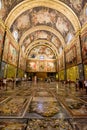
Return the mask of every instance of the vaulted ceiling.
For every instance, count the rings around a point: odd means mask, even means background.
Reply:
[[[10,29],[15,39],[19,44],[22,49],[25,53],[28,59],[29,58],[35,58],[37,59],[39,54],[39,58],[43,57],[44,56],[47,60],[47,56],[50,59],[55,59],[57,58],[59,54],[61,54],[64,47],[68,45],[75,35],[80,28],[85,24],[86,24],[87,18],[87,0],[15,0],[0,0],[0,17]]]

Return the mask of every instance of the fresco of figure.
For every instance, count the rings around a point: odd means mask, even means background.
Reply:
[[[49,7],[47,10],[46,8],[43,8],[41,10],[37,11],[37,9],[34,9],[32,13],[32,22],[34,25],[37,25],[39,23],[39,24],[50,24],[50,23],[52,24],[53,22],[55,22],[56,17],[55,17],[56,16],[54,12],[50,11]],[[40,8],[39,8],[40,9]]]
[[[80,11],[82,6],[82,0],[75,0],[77,1],[73,0],[70,0],[71,8],[72,6],[78,11]]]
[[[69,27],[67,22],[61,17],[58,17],[57,20],[56,24],[56,28],[63,34],[69,31],[69,28],[67,27]]]

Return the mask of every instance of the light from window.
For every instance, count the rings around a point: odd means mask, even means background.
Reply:
[[[86,17],[87,15],[87,6],[85,12],[86,10]]]
[[[13,35],[16,41],[18,41],[18,33],[15,29],[13,32]]]
[[[43,60],[44,58],[45,57],[41,55],[40,58],[40,60]]]
[[[67,39],[67,43],[69,43],[70,42],[72,38],[72,34],[70,33],[68,33]]]
[[[63,50],[61,46],[59,49],[59,52],[61,55]]]
[[[1,0],[0,1],[0,11],[2,8],[2,4]]]

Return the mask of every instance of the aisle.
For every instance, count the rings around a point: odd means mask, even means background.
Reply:
[[[16,129],[25,130],[72,130],[77,130],[77,126],[78,128],[78,130],[86,130],[87,126],[87,103],[86,98],[87,100],[86,94],[84,99],[84,97],[80,92],[76,92],[73,84],[72,83],[70,87],[68,86],[69,85],[65,86],[60,83],[54,82],[49,83],[45,83],[41,82],[36,84],[29,82],[25,82],[23,83],[17,87],[14,88],[14,90],[9,90],[1,92],[0,93],[0,130],[18,130]]]

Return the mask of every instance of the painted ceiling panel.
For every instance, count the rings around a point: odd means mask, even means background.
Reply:
[[[54,59],[55,59],[55,55],[51,49],[46,46],[38,46],[34,48],[30,51],[30,52],[28,56],[28,58],[32,58],[40,60]]]
[[[28,10],[22,14],[16,19],[11,27],[11,31],[14,32],[12,31],[17,30],[19,33],[19,38],[18,38],[20,41],[20,38],[27,29],[29,29],[35,26],[42,25],[46,25],[51,27],[60,32],[63,36],[64,37],[68,36],[67,35],[67,33],[72,33],[70,34],[74,35],[74,29],[71,23],[70,22],[64,15],[57,11],[46,7],[37,7],[35,8],[34,8],[30,10]]]
[[[58,55],[58,50],[54,45],[54,44],[46,40],[37,40],[33,42],[31,42],[33,43],[29,45],[25,51],[26,57],[32,49],[38,46],[46,46],[52,50],[56,57],[57,59]],[[23,46],[22,45],[22,47],[23,47]]]
[[[52,33],[47,31],[41,30],[39,31],[35,31],[37,32],[32,33],[25,38],[23,42],[23,44],[25,47],[26,48],[33,42],[40,39],[47,40],[51,42],[55,45],[58,50],[59,46],[61,46],[61,43],[57,37],[58,36],[56,36]]]
[[[51,47],[55,46],[53,47],[60,53],[61,53],[63,48],[68,44],[69,44],[75,35],[75,34],[80,28],[80,27],[87,23],[87,0],[0,0],[0,18],[5,21],[5,22],[9,27],[11,31],[13,36],[18,43],[19,41],[19,43],[26,53],[30,45],[31,48],[32,48],[33,43],[38,40],[44,40],[48,41],[45,43]],[[49,59],[55,57],[53,52],[50,48],[46,46],[43,46],[40,44],[45,42],[39,42],[39,44],[31,50],[31,49],[29,49],[30,52],[30,50],[32,51],[27,54],[29,54],[28,58],[36,58],[40,57],[40,50],[44,50],[41,56],[46,58],[48,57]],[[51,51],[52,55],[48,56],[48,52],[49,54]],[[30,32],[29,34],[27,33]]]
[[[1,17],[4,21],[5,20],[7,16],[14,7],[20,3],[24,1],[27,1],[25,0],[0,0],[1,6],[1,10],[2,8],[1,12],[2,12],[1,15],[2,13]],[[71,8],[78,16],[79,17],[81,11],[84,7],[84,6],[87,1],[87,0],[59,0],[57,1],[62,1],[63,2]]]

